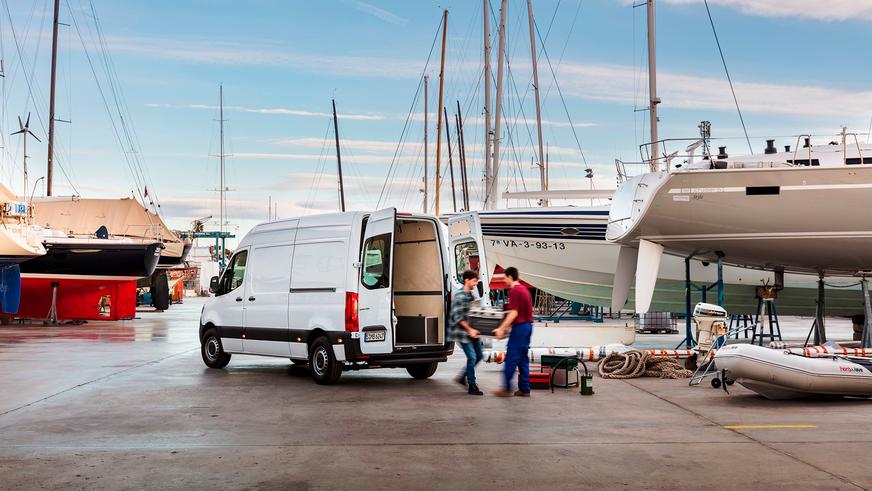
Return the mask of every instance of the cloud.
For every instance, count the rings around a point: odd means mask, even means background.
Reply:
[[[116,36],[107,36],[107,40],[115,53],[135,54],[188,63],[241,66],[277,66],[288,67],[311,73],[345,76],[353,75],[369,77],[414,79],[419,77],[422,66],[422,60],[401,60],[384,57],[294,53],[290,47],[283,43],[264,41],[235,41]]]
[[[709,0],[709,4],[735,9],[746,15],[769,17],[803,18],[830,21],[838,21],[855,20],[872,21],[872,0],[830,0],[826,1],[816,0]],[[672,4],[702,4],[704,0],[660,0],[665,3]]]
[[[332,113],[310,111],[297,109],[283,108],[252,108],[241,106],[224,106],[224,111],[235,111],[249,113],[283,115],[307,117],[332,117]],[[145,107],[158,108],[189,109],[211,110],[215,111],[219,109],[218,105],[198,104],[175,104],[147,103]],[[376,114],[358,114],[338,113],[338,119],[352,120],[375,121],[386,119],[384,115]]]
[[[400,25],[405,25],[408,21],[408,19],[403,18],[386,10],[362,1],[356,1],[355,4],[356,9],[362,12],[366,13],[391,24]]]
[[[734,81],[734,87],[743,111],[751,112],[819,117],[861,113],[865,114],[872,110],[872,91],[835,89],[818,86]],[[564,93],[580,98],[629,104],[636,100],[634,81],[636,75],[632,67],[620,65],[589,65],[564,63],[561,75]],[[658,76],[658,91],[664,107],[700,110],[735,111],[727,81],[722,78],[696,76],[664,71],[659,71]]]

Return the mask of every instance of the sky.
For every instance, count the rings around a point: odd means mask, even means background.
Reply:
[[[219,147],[219,85],[224,85],[227,227],[240,235],[272,215],[282,218],[337,210],[339,205],[331,100],[336,101],[347,208],[371,210],[391,205],[410,212],[422,210],[424,119],[428,119],[429,212],[434,212],[437,110],[442,10],[449,9],[443,94],[459,201],[460,175],[455,116],[458,100],[461,107],[471,207],[480,208],[483,194],[483,2],[470,0],[255,0],[243,2],[224,0],[61,0],[59,37],[54,194],[90,197],[134,196],[156,206],[171,228],[187,229],[193,219],[212,216],[208,228],[218,229]],[[698,136],[697,124],[705,119],[731,155],[762,151],[768,137],[780,145],[795,144],[798,134],[813,134],[820,143],[832,140],[843,124],[865,143],[872,121],[872,67],[864,61],[872,40],[872,0],[708,0],[750,142],[746,141],[703,0],[661,0],[656,5],[657,71],[661,138],[692,139]],[[616,159],[639,161],[639,146],[648,141],[645,9],[624,0],[533,0],[545,146],[548,150],[551,189],[614,188]],[[3,59],[0,182],[20,194],[44,194],[45,175],[52,15],[50,0],[0,0],[0,55]],[[508,0],[500,192],[539,189],[535,117],[526,1]],[[443,130],[441,212],[453,211],[446,137]],[[12,134],[30,112],[33,137],[28,140],[28,190],[24,192],[22,137]],[[491,0],[490,13],[493,79],[497,77],[497,32],[500,2]],[[429,115],[425,118],[422,78],[427,74]],[[682,150],[688,141],[668,142],[667,151]],[[500,206],[529,206],[531,202],[500,200]],[[593,169],[594,179],[585,179],[585,168]]]

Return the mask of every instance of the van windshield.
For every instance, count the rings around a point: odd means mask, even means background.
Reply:
[[[390,254],[391,234],[378,235],[367,240],[364,246],[362,274],[361,280],[364,286],[368,289],[379,289],[389,287],[390,267]]]

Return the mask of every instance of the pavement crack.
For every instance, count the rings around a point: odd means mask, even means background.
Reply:
[[[830,476],[844,483],[866,491],[867,488],[853,481],[846,477],[829,471],[821,467],[783,450],[735,429],[726,428],[712,419],[700,413],[633,383],[625,379],[621,379],[621,381],[662,401],[693,415],[699,419],[724,430],[732,432],[771,451]]]

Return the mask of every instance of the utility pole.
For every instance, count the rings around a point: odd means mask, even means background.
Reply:
[[[465,144],[462,121],[462,116],[459,101],[457,101],[457,129],[460,160],[461,178],[461,183],[463,208],[466,212],[470,210],[469,203],[469,193],[467,177],[467,170],[465,152]]]
[[[656,94],[656,60],[655,27],[655,19],[654,0],[647,0],[648,45],[649,94],[649,109],[651,138],[652,142],[651,147],[651,171],[657,171],[659,167],[658,156],[659,158],[659,146],[657,106],[661,101]]]
[[[483,76],[484,80],[485,112],[484,117],[485,133],[484,137],[485,143],[484,173],[485,181],[485,198],[484,209],[492,209],[490,200],[488,198],[488,194],[492,186],[491,137],[491,92],[490,43],[489,20],[490,15],[489,0],[483,0],[484,38],[484,72]]]
[[[445,121],[446,127],[446,134],[448,150],[449,163],[449,167],[451,183],[453,210],[456,214],[457,208],[456,192],[452,156],[452,150],[450,140],[450,127],[448,121],[447,113],[447,109],[443,107]]]
[[[535,37],[534,20],[532,6],[532,0],[527,0],[527,5],[529,25],[533,76],[534,92],[536,111],[538,138],[538,154],[539,160],[538,165],[540,172],[540,187],[543,192],[547,190],[547,184],[545,170],[545,163],[543,143],[541,112],[538,70]],[[543,207],[548,206],[548,200],[543,198],[541,202]]]
[[[507,1],[502,0],[500,19],[499,42],[498,63],[495,108],[493,142],[493,152],[491,168],[491,185],[485,196],[489,204],[484,209],[494,209],[498,198],[499,178],[499,162],[500,132],[502,105],[502,94],[505,59],[505,32]]]
[[[438,111],[438,107],[442,107],[443,101],[444,77],[445,52],[448,16],[447,8],[443,13],[442,53],[441,54],[440,73],[438,103],[437,108],[438,115],[437,126],[437,146],[435,184],[435,215],[439,216],[440,212],[441,170],[440,166],[441,160],[441,141],[442,119],[442,112]]]
[[[53,28],[52,47],[51,70],[49,113],[49,127],[48,138],[47,161],[46,188],[46,196],[52,196],[54,143],[55,119],[56,81],[58,32],[59,20],[59,10],[60,0],[54,0],[54,13]]]
[[[428,195],[429,178],[428,173],[428,122],[428,86],[429,76],[425,74],[423,82],[424,86],[424,166],[423,189],[424,196],[422,212],[426,214],[428,210],[428,204],[429,200]]]
[[[346,211],[344,187],[339,140],[338,120],[336,111],[335,98],[332,101],[335,141],[338,171],[338,175],[340,198],[340,208],[342,212]]]

